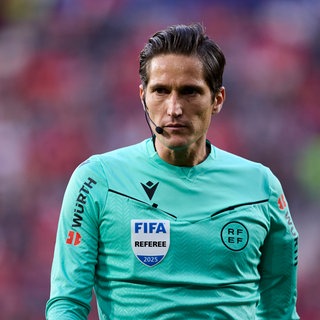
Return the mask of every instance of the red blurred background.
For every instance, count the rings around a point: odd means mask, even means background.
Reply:
[[[63,192],[74,168],[88,156],[137,142],[149,136],[138,94],[138,54],[150,35],[172,24],[202,22],[206,27],[207,33],[219,43],[227,57],[224,84],[227,90],[227,99],[221,114],[214,119],[209,134],[210,141],[220,147],[269,166],[282,182],[300,238],[299,283],[298,310],[302,319],[311,320],[320,319],[320,279],[318,275],[320,259],[320,214],[320,116],[319,95],[320,73],[320,5],[318,1],[244,1],[136,0],[2,0],[0,6],[0,276],[0,301],[1,319],[12,320],[16,319],[31,320],[43,319],[45,304],[49,295],[49,281],[56,229]],[[90,319],[96,319],[96,310],[94,306]]]

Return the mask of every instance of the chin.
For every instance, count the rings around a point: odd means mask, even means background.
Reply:
[[[172,139],[163,139],[165,140],[164,143],[169,149],[176,150],[180,150],[187,149],[191,144],[191,142],[185,139],[181,139],[176,138]]]

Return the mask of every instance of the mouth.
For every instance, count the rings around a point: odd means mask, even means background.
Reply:
[[[183,124],[177,123],[170,124],[172,123],[165,125],[165,128],[172,129],[172,130],[176,130],[181,129],[187,127]]]

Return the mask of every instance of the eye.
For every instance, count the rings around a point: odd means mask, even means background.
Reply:
[[[194,95],[198,93],[199,93],[199,91],[196,87],[192,86],[185,86],[187,87],[183,87],[181,90],[181,94],[184,95]]]
[[[167,88],[163,87],[158,86],[160,87],[155,87],[153,91],[158,94],[162,95],[170,93],[169,92],[169,90]]]

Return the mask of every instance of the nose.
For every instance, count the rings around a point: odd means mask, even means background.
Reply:
[[[179,98],[177,94],[173,93],[169,96],[171,97],[168,99],[167,111],[167,115],[173,118],[174,118],[178,117],[182,115],[182,106]]]

